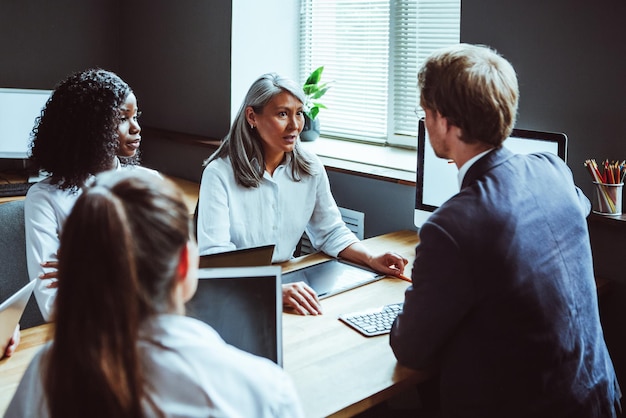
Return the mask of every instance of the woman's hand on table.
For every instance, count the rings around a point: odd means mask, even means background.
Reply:
[[[318,315],[322,314],[321,306],[314,290],[304,282],[297,282],[295,283],[284,284],[282,287],[283,305],[291,308],[301,315]]]
[[[370,260],[369,267],[380,273],[404,279],[403,274],[405,268],[409,260],[394,252],[387,252],[385,253],[374,257]]]

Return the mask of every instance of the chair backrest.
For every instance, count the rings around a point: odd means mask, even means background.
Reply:
[[[29,279],[27,269],[24,218],[24,201],[20,200],[0,204],[0,302],[4,300],[28,283]],[[20,328],[25,329],[45,323],[33,294],[30,299],[20,322]]]

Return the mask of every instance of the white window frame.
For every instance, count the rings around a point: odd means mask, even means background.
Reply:
[[[320,112],[322,135],[330,138],[412,148],[416,148],[417,120],[415,113],[418,103],[417,80],[417,72],[420,65],[431,52],[438,48],[459,42],[460,28],[460,0],[387,0],[367,2],[358,0],[301,0],[300,17],[300,78],[302,82],[312,70],[322,65],[326,68],[322,78],[326,81],[333,80],[333,73],[350,71],[345,67],[330,69],[328,63],[318,57],[325,42],[316,42],[316,33],[310,29],[312,8],[316,5],[326,6],[338,3],[352,3],[356,10],[362,10],[374,3],[387,3],[388,15],[386,64],[386,68],[376,74],[386,74],[386,104],[374,103],[377,107],[376,114],[384,119],[375,131],[377,137],[369,137],[349,128],[343,129],[337,118],[334,123],[339,127],[332,131],[324,128],[324,117],[332,119],[333,108],[341,105],[330,106]],[[333,100],[333,87],[321,101],[326,102]],[[341,61],[329,65],[340,67]],[[352,103],[358,104],[358,94]],[[379,6],[374,12],[381,11]],[[376,90],[379,96],[382,90]],[[384,112],[383,117],[377,112]]]

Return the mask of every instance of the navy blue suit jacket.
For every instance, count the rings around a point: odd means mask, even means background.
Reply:
[[[550,154],[517,155],[501,147],[490,152],[474,163],[466,173],[460,192],[441,206],[421,228],[412,274],[413,284],[406,291],[404,308],[394,324],[389,338],[392,348],[400,364],[417,369],[437,367],[440,372],[442,412],[447,417],[585,417],[613,416],[613,406],[619,392],[612,363],[605,344],[599,318],[597,298],[586,218],[590,210],[589,201],[575,185],[569,168],[557,157]]]

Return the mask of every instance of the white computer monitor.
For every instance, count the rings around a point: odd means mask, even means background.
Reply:
[[[417,159],[414,223],[419,229],[432,213],[447,200],[459,191],[458,178],[458,169],[456,165],[436,156],[430,144],[423,120],[419,120],[418,128]],[[530,130],[514,129],[510,137],[506,139],[503,145],[516,153],[526,154],[538,152],[549,152],[559,156],[566,162],[567,142],[567,136],[563,133],[534,131]]]
[[[12,88],[0,88],[0,158],[13,159],[23,159],[28,158],[31,132],[35,124],[35,119],[41,115],[41,111],[44,107],[53,90],[47,90]]]

